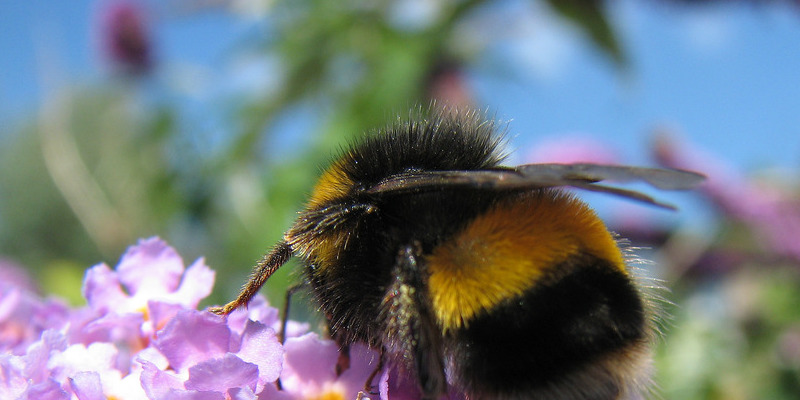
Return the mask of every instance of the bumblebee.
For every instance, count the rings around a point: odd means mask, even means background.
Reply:
[[[327,320],[330,334],[346,352],[348,345],[360,341],[381,352],[380,364],[364,387],[367,391],[379,369],[387,363],[398,365],[414,376],[424,399],[439,399],[452,385],[471,399],[619,399],[637,395],[648,386],[653,332],[652,308],[615,237],[590,207],[561,187],[607,193],[667,208],[672,208],[642,193],[597,183],[604,180],[645,182],[665,190],[689,189],[704,178],[688,171],[589,164],[531,164],[514,167],[501,166],[503,140],[497,125],[475,112],[433,111],[427,116],[398,122],[350,147],[323,172],[299,216],[280,242],[258,262],[236,300],[211,310],[224,315],[247,303],[273,273],[291,257],[298,257],[303,265],[303,282]]]

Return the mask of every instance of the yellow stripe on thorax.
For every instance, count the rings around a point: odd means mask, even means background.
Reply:
[[[581,251],[609,261],[627,274],[623,256],[604,224],[586,204],[568,195],[548,191],[540,194],[516,197],[500,203],[475,219],[460,232],[436,248],[428,258],[429,278],[429,289],[435,313],[444,330],[459,328],[467,324],[476,314],[492,308],[505,300],[519,296],[532,287],[546,271]]]
[[[327,202],[342,198],[352,189],[353,182],[343,169],[341,159],[333,164],[321,175],[313,189],[308,202],[308,207],[314,207],[319,206]]]
[[[304,226],[298,229],[296,225],[284,235],[284,240],[291,245],[294,252],[304,258],[312,258],[317,265],[323,269],[335,262],[349,237],[349,232],[337,230],[332,230],[316,233]],[[341,159],[332,164],[320,177],[313,189],[306,206],[308,210],[313,210],[319,207],[325,207],[331,203],[342,198],[348,194],[354,183],[342,168],[343,163]]]

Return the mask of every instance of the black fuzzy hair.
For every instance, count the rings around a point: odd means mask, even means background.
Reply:
[[[367,187],[391,175],[414,170],[475,170],[496,167],[505,157],[502,149],[504,142],[502,133],[498,131],[496,123],[486,119],[480,112],[433,111],[431,117],[419,119],[400,120],[382,131],[372,133],[355,145],[350,147],[339,160],[338,164],[352,181]]]

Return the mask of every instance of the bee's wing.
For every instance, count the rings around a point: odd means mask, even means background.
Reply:
[[[652,168],[594,164],[528,164],[513,168],[461,171],[429,171],[411,172],[395,175],[368,189],[367,193],[385,193],[430,190],[443,187],[470,187],[480,189],[506,189],[539,188],[566,186],[592,191],[607,193],[670,209],[675,209],[670,205],[659,202],[647,195],[636,191],[596,184],[605,180],[621,182],[644,182],[663,190],[680,190],[692,188],[705,179],[702,175],[692,172],[677,170]]]
[[[705,179],[703,175],[687,171],[671,169],[582,163],[578,164],[529,164],[519,166],[513,169],[527,178],[534,180],[560,179],[577,180],[595,182],[606,180],[618,182],[634,182],[638,181],[647,183],[657,188],[667,190],[684,190],[693,188]]]

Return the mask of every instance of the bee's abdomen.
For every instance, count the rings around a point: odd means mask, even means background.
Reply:
[[[567,194],[554,190],[537,190],[507,195],[478,214],[456,232],[437,245],[426,258],[429,277],[427,286],[433,311],[444,335],[457,386],[465,389],[475,398],[510,399],[615,399],[643,374],[650,328],[644,301],[627,268],[621,250],[605,225],[586,204]]]
[[[584,253],[606,261],[607,267],[623,275],[627,274],[623,256],[614,239],[602,222],[588,206],[573,197],[554,190],[541,190],[515,194],[505,197],[475,217],[458,231],[436,246],[427,258],[429,276],[428,287],[433,308],[439,323],[444,331],[459,329],[470,324],[472,319],[508,301],[521,297],[569,259]]]
[[[629,277],[614,268],[606,261],[593,256],[579,255],[568,259],[520,296],[508,300],[471,320],[469,325],[452,333],[453,357],[461,384],[474,393],[504,394],[497,398],[614,399],[627,390],[625,385],[638,380],[629,375],[644,374],[644,351],[649,328],[641,296]]]

